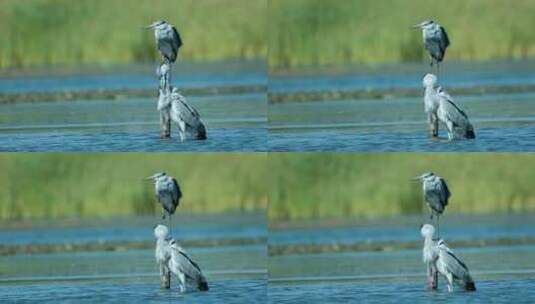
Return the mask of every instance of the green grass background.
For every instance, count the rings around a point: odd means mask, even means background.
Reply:
[[[447,1],[431,0],[293,0],[270,0],[269,5],[269,66],[273,69],[281,69],[298,66],[321,66],[351,64],[371,64],[387,62],[400,62],[417,61],[425,59],[421,33],[408,27],[426,19],[433,19],[446,27],[452,43],[444,60],[480,60],[526,58],[535,56],[535,17],[535,0],[451,0]]]
[[[267,20],[267,0],[94,0],[86,1],[58,0],[1,0],[0,5],[0,68],[24,67],[40,65],[111,64],[142,62],[156,60],[157,54],[153,32],[141,28],[161,18],[177,26],[184,41],[179,57],[188,60],[201,61],[251,59],[266,58],[267,46],[265,35]]]
[[[384,217],[427,212],[420,184],[410,181],[412,177],[431,170],[447,179],[452,195],[447,209],[447,213],[483,213],[535,211],[535,155],[516,153],[509,154],[489,153],[370,153],[347,154],[341,153],[283,153],[269,156],[272,174],[270,183],[269,216],[271,221],[282,220],[335,218],[365,218]]]
[[[263,211],[267,205],[267,155],[260,153],[241,154],[237,153],[196,154],[184,153],[115,153],[111,154],[69,153],[18,153],[0,155],[0,219],[8,219],[92,217],[106,217],[128,215],[160,214],[161,210],[156,201],[152,184],[141,179],[156,172],[165,171],[178,179],[183,193],[180,210],[186,212],[213,213],[232,211]]]

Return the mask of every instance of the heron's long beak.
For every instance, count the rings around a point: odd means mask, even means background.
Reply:
[[[154,179],[154,176],[150,176],[143,179],[144,180],[149,180],[149,181]]]
[[[421,180],[421,176],[417,176],[410,179],[412,181],[420,181]]]
[[[422,27],[423,23],[419,23],[417,24],[416,24],[412,26],[411,27],[411,28],[416,29],[420,29]]]
[[[156,25],[156,23],[153,23],[149,25],[143,28],[147,29],[153,29]]]

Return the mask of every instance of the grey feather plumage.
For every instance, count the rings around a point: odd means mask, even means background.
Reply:
[[[468,116],[466,114],[458,105],[454,103],[453,98],[440,86],[437,91],[438,96],[439,100],[439,107],[437,113],[438,119],[445,124],[448,129],[448,137],[451,139],[459,137],[471,139],[475,138],[475,133],[472,125],[469,120]]]
[[[460,106],[455,103],[453,99],[442,87],[438,86],[438,78],[432,74],[427,74],[423,79],[423,85],[425,89],[424,99],[425,109],[433,136],[438,136],[438,122],[440,122],[447,128],[448,134],[448,138],[451,140],[457,138],[464,138],[471,139],[475,138],[475,132],[473,126],[470,122],[467,114],[462,110]]]
[[[171,118],[174,122],[178,124],[181,132],[181,138],[185,138],[186,134],[188,134],[195,139],[202,140],[207,138],[206,133],[206,129],[197,110],[191,105],[187,101],[184,96],[180,94],[176,88],[173,88],[170,98],[170,102],[171,108],[170,112]]]
[[[445,28],[431,20],[427,20],[415,26],[422,29],[422,33],[424,45],[425,48],[431,57],[437,64],[443,61],[446,51],[450,44],[450,40],[446,31]]]
[[[448,281],[448,289],[452,292],[454,283],[458,284],[462,286],[467,290],[472,291],[476,290],[474,282],[465,263],[461,261],[447,245],[442,239],[438,243],[438,258],[436,262],[436,267],[439,273],[445,277]]]
[[[172,273],[178,278],[180,290],[183,292],[187,291],[189,286],[195,286],[196,290],[205,291],[209,289],[207,281],[201,270],[199,265],[189,256],[185,250],[180,247],[176,241],[169,236],[169,229],[163,225],[157,225],[154,230],[154,234],[157,240],[155,256],[157,262],[160,266],[160,275],[168,273]],[[170,286],[167,283],[167,288]]]
[[[158,49],[165,61],[169,63],[173,63],[176,61],[179,49],[183,45],[182,40],[179,33],[175,27],[165,21],[156,21],[148,28],[153,28]]]
[[[206,291],[209,289],[208,286],[207,281],[202,272],[198,264],[192,260],[192,259],[183,248],[180,247],[177,242],[173,240],[170,243],[171,253],[171,257],[169,261],[169,267],[173,273],[177,273],[185,286],[194,285],[198,290],[202,291]]]
[[[147,178],[153,181],[154,185],[155,194],[159,203],[163,206],[162,207],[169,216],[173,214],[180,203],[180,199],[182,198],[182,193],[179,184],[176,179],[168,175],[164,172],[160,172],[153,175]]]
[[[461,261],[442,239],[437,241],[433,240],[435,230],[433,226],[429,224],[424,224],[421,229],[421,234],[424,239],[423,257],[424,263],[426,263],[428,270],[428,278],[430,285],[433,289],[436,288],[438,283],[436,275],[439,273],[448,281],[448,290],[453,292],[453,283],[463,286],[467,290],[472,291],[476,290],[474,282],[465,263]]]
[[[448,201],[451,195],[451,194],[444,179],[436,175],[433,179],[424,180],[423,187],[424,188],[425,200],[430,208],[438,215],[442,214],[445,208],[448,204]]]

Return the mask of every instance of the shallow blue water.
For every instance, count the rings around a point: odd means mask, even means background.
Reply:
[[[172,126],[171,139],[159,139],[159,118],[154,99],[144,98],[121,100],[88,100],[53,102],[8,104],[0,105],[0,151],[265,151],[267,147],[267,136],[265,111],[266,105],[263,94],[246,94],[204,97],[187,98],[199,111],[207,128],[208,139],[203,141],[179,141],[176,125]]]
[[[277,92],[339,90],[375,88],[420,88],[423,76],[428,72],[436,73],[423,63],[408,63],[406,64],[395,64],[372,67],[357,66],[331,70],[322,70],[302,71],[286,75],[270,75],[269,84],[270,91]],[[440,76],[441,84],[447,87],[451,86],[462,87],[467,86],[535,84],[535,61],[519,61],[479,63],[461,62],[450,62],[441,65]]]
[[[451,294],[444,290],[432,291],[426,290],[422,283],[371,283],[367,284],[351,283],[320,283],[307,285],[301,284],[282,285],[284,284],[269,285],[269,303],[400,303],[531,303],[535,297],[535,279],[509,279],[507,280],[487,280],[478,282],[476,292],[455,291]]]
[[[97,283],[55,283],[34,285],[30,284],[11,286],[0,286],[0,291],[3,301],[22,303],[30,302],[49,303],[167,303],[177,302],[198,303],[265,303],[267,299],[266,291],[267,287],[267,281],[260,279],[239,280],[217,280],[210,282],[210,290],[206,292],[193,292],[181,294],[174,290],[160,290],[158,283],[119,283],[115,282]]]
[[[439,287],[437,291],[430,291],[425,288],[426,278],[421,249],[413,249],[377,251],[335,252],[274,255],[269,257],[269,302],[274,303],[354,303],[427,303],[436,302],[459,303],[531,303],[535,295],[535,246],[531,245],[507,246],[459,247],[453,249],[457,256],[466,263],[476,284],[477,291],[472,293],[463,291],[457,287],[453,293],[448,293],[444,279],[439,276]],[[318,243],[331,244],[356,241],[389,240],[401,241],[418,239],[420,218],[414,217],[363,221],[356,221],[339,228],[331,222],[320,222],[313,226],[311,222],[302,223],[303,228],[270,229],[270,244]],[[486,239],[500,237],[513,237],[534,236],[533,215],[490,215],[488,216],[450,216],[442,220],[441,235],[445,240],[476,239]]]
[[[211,289],[207,292],[191,292],[179,294],[175,276],[171,278],[171,290],[160,290],[159,285],[158,267],[154,258],[154,249],[125,249],[113,251],[38,253],[0,256],[0,302],[85,303],[105,302],[122,303],[141,303],[186,301],[196,303],[245,303],[266,302],[267,274],[266,244],[205,247],[183,247],[200,266]],[[35,227],[2,229],[0,236],[0,244],[55,243],[71,242],[76,243],[99,240],[114,240],[153,239],[152,230],[158,219],[145,218],[121,218],[117,220],[97,220],[76,225],[73,221],[38,222]],[[266,237],[265,214],[230,214],[226,215],[180,215],[174,218],[176,222],[173,228],[173,236],[180,243],[185,239],[213,239],[229,237],[242,237],[251,238]],[[18,225],[26,227],[29,223],[11,223],[12,228]]]
[[[377,100],[349,100],[269,104],[269,149],[275,151],[453,151],[535,151],[535,94],[511,94],[510,95],[468,96],[458,98],[475,128],[476,140],[460,140],[448,141],[444,126],[439,127],[439,139],[429,138],[423,110],[422,98],[401,98]]]
[[[158,81],[154,73],[156,69],[156,65],[130,66],[119,66],[107,68],[99,68],[93,73],[76,73],[66,74],[53,71],[41,71],[42,75],[31,76],[27,75],[15,76],[0,76],[0,92],[4,93],[37,92],[73,90],[144,88],[154,88]],[[209,63],[205,64],[199,63],[184,63],[178,62],[173,69],[173,82],[176,86],[181,88],[218,86],[229,85],[261,85],[266,83],[265,62],[235,62]]]
[[[49,224],[45,223],[24,227],[0,228],[0,244],[30,244],[43,243],[47,244],[60,243],[80,243],[102,241],[137,241],[154,240],[153,229],[155,223],[163,223],[167,225],[167,220],[163,220],[157,215],[153,217],[120,218],[105,220],[97,220],[75,225],[58,221]],[[232,238],[250,238],[267,237],[267,232],[265,214],[261,213],[245,213],[237,215],[193,215],[175,214],[172,218],[172,229],[174,235],[182,240]]]
[[[278,229],[269,229],[269,243],[277,245],[282,244],[316,244],[345,243],[369,241],[412,241],[421,239],[419,232],[421,223],[429,220],[427,214],[422,216],[395,218],[387,218],[379,220],[349,222],[326,226],[316,221],[316,225],[306,224],[301,227]],[[445,215],[441,217],[440,230],[442,237],[446,239],[469,240],[505,238],[518,238],[535,236],[535,225],[530,224],[535,222],[535,214],[518,214],[512,215],[465,216],[455,215]]]

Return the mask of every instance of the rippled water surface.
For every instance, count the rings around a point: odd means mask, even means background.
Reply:
[[[203,141],[188,140],[182,143],[178,136],[176,124],[172,126],[171,139],[159,139],[159,115],[156,109],[155,99],[146,98],[118,100],[90,100],[32,103],[6,104],[0,106],[0,150],[5,151],[265,151],[267,138],[265,110],[266,106],[265,97],[261,94],[247,94],[206,97],[192,97],[188,99],[200,112],[207,127],[208,139]]]
[[[187,100],[198,110],[207,128],[208,140],[180,142],[176,125],[172,125],[171,140],[159,139],[159,114],[156,108],[156,98],[126,98],[114,100],[85,100],[46,102],[20,102],[13,104],[0,104],[0,151],[223,151],[263,151],[267,150],[266,111],[266,98],[264,93],[247,93],[247,94],[204,96],[186,96]],[[0,94],[32,94],[38,92],[49,92],[136,89],[157,89],[158,82],[151,66],[126,66],[95,71],[73,72],[43,71],[28,75],[0,76]],[[173,84],[179,88],[202,88],[209,90],[214,87],[236,86],[245,88],[265,85],[267,81],[264,64],[260,62],[236,62],[238,63],[178,64],[174,67]]]
[[[535,94],[512,94],[508,95],[474,96],[459,97],[474,126],[477,138],[473,140],[460,140],[448,141],[444,127],[439,127],[439,140],[428,137],[422,98],[398,98],[382,100],[355,100],[304,102],[273,104],[269,105],[269,149],[276,151],[535,151]]]
[[[438,140],[429,138],[423,106],[423,97],[398,97],[394,95],[384,99],[329,100],[322,101],[273,103],[268,106],[269,128],[269,149],[276,151],[535,151],[535,93],[485,94],[469,96],[453,96],[469,116],[477,135],[476,140],[460,140],[449,142],[442,126]],[[422,89],[421,79],[428,69],[420,64],[401,64],[378,67],[357,67],[339,70],[303,71],[286,75],[275,75],[269,79],[269,91],[279,94],[301,92],[382,89]],[[439,83],[447,89],[451,87],[467,87],[482,88],[486,86],[515,86],[531,85],[535,83],[535,61],[517,62],[461,63],[450,62],[442,66]]]
[[[88,251],[22,254],[0,256],[0,297],[3,302],[28,302],[55,303],[61,302],[82,303],[108,302],[119,303],[135,303],[184,301],[198,303],[243,303],[266,302],[267,272],[266,245],[262,244],[203,247],[188,247],[184,249],[198,262],[207,278],[210,288],[209,292],[191,292],[180,294],[174,277],[170,290],[160,290],[159,285],[159,277],[153,249],[126,249],[111,251]],[[79,243],[99,241],[142,240],[153,240],[152,229],[155,220],[151,218],[123,218],[116,221],[98,221],[79,225],[51,223],[38,223],[37,227],[13,225],[0,229],[0,243],[13,246],[37,243]],[[251,238],[264,238],[268,235],[265,226],[265,215],[255,214],[238,215],[177,217],[173,220],[182,224],[174,224],[173,235],[178,241],[188,239]],[[65,237],[61,238],[62,230]]]
[[[456,253],[467,264],[476,283],[477,292],[465,292],[458,288],[452,293],[448,293],[443,279],[439,277],[439,287],[437,291],[426,290],[425,266],[421,259],[421,249],[396,249],[381,251],[335,252],[274,255],[269,257],[270,283],[268,289],[270,303],[360,302],[371,303],[429,303],[434,301],[453,303],[530,303],[535,296],[535,245],[512,245],[510,246],[490,246],[453,248]],[[353,242],[419,240],[419,221],[415,217],[401,220],[395,219],[377,222],[356,223],[342,227],[326,225],[276,229],[274,233],[270,233],[269,245],[298,244],[331,244]],[[475,217],[450,217],[441,230],[441,236],[447,240],[470,239],[474,240],[507,237],[518,237],[533,236],[532,215],[508,216],[499,216],[493,221],[491,216]]]

